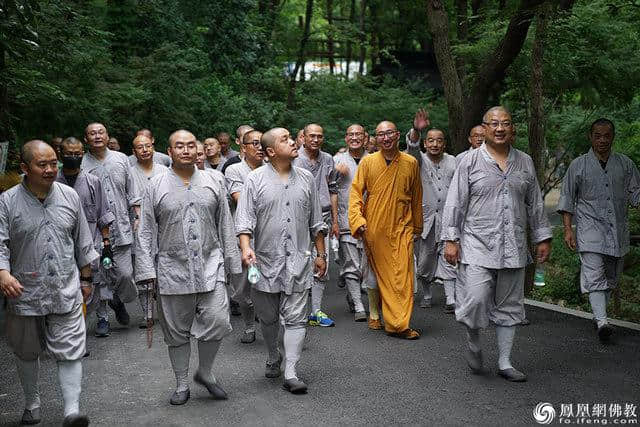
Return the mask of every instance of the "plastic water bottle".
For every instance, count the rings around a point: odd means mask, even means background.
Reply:
[[[105,270],[108,270],[112,268],[113,267],[113,263],[110,257],[105,257],[102,262],[102,265]]]
[[[543,264],[537,264],[535,271],[534,278],[534,285],[537,287],[544,287],[545,285],[545,269]]]
[[[334,235],[331,239],[331,249],[333,250],[334,254],[334,260],[337,261],[339,260],[339,242],[338,240]]]
[[[258,269],[255,264],[252,264],[248,269],[248,281],[252,284],[256,284],[260,279],[261,275]]]

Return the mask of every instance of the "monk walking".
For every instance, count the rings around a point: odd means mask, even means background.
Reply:
[[[352,185],[349,202],[349,224],[352,235],[363,240],[369,264],[376,276],[382,303],[382,310],[387,334],[404,339],[416,339],[420,337],[420,333],[409,326],[413,305],[413,277],[414,273],[413,250],[414,236],[421,234],[423,225],[422,216],[422,189],[419,169],[417,161],[413,156],[400,152],[398,148],[399,133],[394,122],[382,121],[376,128],[376,138],[379,151],[362,159],[356,172]]]

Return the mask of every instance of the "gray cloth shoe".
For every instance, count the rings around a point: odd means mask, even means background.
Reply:
[[[357,322],[363,322],[367,321],[367,316],[365,312],[363,311],[359,312],[356,312],[354,315],[354,321]]]
[[[89,425],[89,420],[86,415],[78,414],[72,414],[65,417],[63,421],[63,427],[85,427]]]
[[[240,342],[246,344],[253,343],[255,340],[255,331],[244,331],[242,336],[240,340]]]
[[[455,305],[453,304],[448,304],[446,305],[445,306],[443,310],[445,314],[451,314],[455,313]]]
[[[465,354],[465,359],[467,363],[473,374],[477,374],[476,375],[484,373],[483,364],[483,358],[482,351],[474,352],[468,349]]]
[[[422,299],[419,305],[421,309],[422,308],[430,308],[431,306],[431,302],[426,300]]]
[[[270,378],[276,378],[280,376],[281,375],[281,371],[282,355],[279,355],[278,361],[270,363],[271,362],[266,361],[265,377]]]
[[[188,388],[187,390],[179,392],[175,390],[170,399],[170,404],[173,405],[182,405],[186,403],[189,399],[190,397],[190,391]]]
[[[527,378],[525,374],[519,371],[514,368],[510,368],[506,369],[497,371],[499,375],[509,381],[514,382],[524,382],[528,379]]]
[[[285,379],[283,384],[283,388],[293,394],[303,394],[307,393],[307,385],[302,381],[297,378],[290,379]]]
[[[26,425],[33,425],[37,424],[41,422],[40,407],[37,407],[31,410],[25,409],[22,416],[21,423],[21,424]]]
[[[212,382],[208,381],[203,378],[197,373],[193,377],[195,383],[205,387],[213,398],[216,400],[227,400],[228,396],[226,392],[221,388],[217,382]]]

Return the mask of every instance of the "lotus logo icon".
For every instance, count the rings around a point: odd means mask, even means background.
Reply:
[[[556,413],[554,407],[549,403],[540,402],[536,406],[533,411],[533,416],[537,423],[542,424],[550,424],[554,420]]]

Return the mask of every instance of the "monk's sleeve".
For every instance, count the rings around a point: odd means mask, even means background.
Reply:
[[[469,182],[468,178],[469,156],[465,156],[460,163],[451,181],[443,211],[442,224],[441,240],[448,241],[455,241],[460,239],[461,227],[466,215],[469,199]]]
[[[557,210],[561,215],[565,212],[569,213],[573,215],[575,211],[575,206],[577,197],[578,183],[579,178],[578,177],[577,170],[582,162],[579,160],[574,160],[570,165],[563,179],[560,196],[558,203]]]
[[[627,159],[629,171],[628,173],[630,177],[627,182],[627,186],[626,191],[627,191],[630,203],[632,206],[637,208],[640,204],[640,174],[637,167],[635,165],[631,160]]]
[[[357,230],[362,226],[366,226],[367,222],[364,216],[364,195],[366,190],[367,160],[361,162],[357,168],[351,187],[349,199],[349,206],[348,213],[349,225],[351,234],[355,236]]]
[[[135,262],[135,278],[137,282],[156,278],[156,272],[155,265],[152,254],[156,252],[153,247],[153,234],[157,228],[155,209],[152,192],[154,190],[150,187],[145,190],[141,206],[141,217],[140,224],[137,231],[136,248],[134,260]]]
[[[412,219],[414,231],[412,232],[416,235],[420,235],[422,233],[423,225],[422,198],[422,194],[423,192],[419,167],[419,163],[415,163],[413,166],[413,174],[412,197],[411,203],[412,211]]]
[[[226,187],[223,180],[220,185],[216,194],[218,201],[218,214],[216,227],[218,232],[218,237],[220,241],[220,245],[223,250],[224,258],[225,271],[234,274],[238,274],[242,272],[242,268],[240,260],[240,254],[238,244],[238,240],[235,234],[233,217],[232,217],[226,195],[227,195]]]

